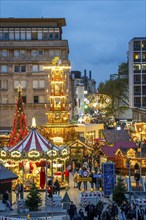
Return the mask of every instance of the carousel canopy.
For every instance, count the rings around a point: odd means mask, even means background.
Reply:
[[[52,149],[56,151],[57,151],[60,149],[52,144],[39,133],[37,129],[31,129],[30,133],[26,136],[23,140],[13,147],[12,146],[9,150],[10,152],[14,151],[18,150],[17,151],[21,152],[23,151],[28,152],[32,150],[35,150],[39,152],[47,152],[47,151]]]

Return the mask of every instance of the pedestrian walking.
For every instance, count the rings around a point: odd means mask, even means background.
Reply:
[[[117,203],[113,203],[111,207],[111,215],[113,220],[116,219],[118,219],[118,208],[116,204]]]
[[[112,220],[111,212],[110,207],[109,205],[102,213],[101,218],[101,220]]]
[[[60,195],[60,185],[58,179],[56,179],[56,181],[54,183],[54,193],[55,193],[59,195]]]
[[[7,207],[11,210],[13,210],[11,204],[9,200],[9,194],[8,189],[3,195],[2,200],[2,202],[4,205],[5,203]]]
[[[144,220],[144,209],[142,209],[142,206],[139,206],[138,211],[138,220]]]
[[[136,220],[136,211],[133,206],[131,206],[127,213],[127,217],[126,215],[127,219],[128,220]]]
[[[18,182],[15,187],[16,201],[18,201],[20,194],[20,186],[19,182]]]
[[[104,207],[103,203],[100,199],[98,202],[98,204],[97,202],[95,209],[96,207],[96,212],[98,216],[98,219],[100,220],[101,219],[101,215]]]
[[[96,214],[95,211],[95,205],[90,203],[85,207],[85,212],[87,212],[87,215],[90,220],[93,220]]]
[[[23,195],[24,197],[24,188],[22,183],[20,183],[20,191],[19,189],[20,195],[20,199],[24,199]]]
[[[69,216],[70,216],[70,220],[73,220],[73,217],[76,213],[77,209],[75,204],[71,201],[70,207],[67,212],[68,212]]]
[[[80,209],[78,214],[80,215],[82,220],[84,219],[84,214],[83,209]]]
[[[72,219],[75,220],[82,220],[81,216],[76,212],[75,213],[75,214]]]
[[[78,176],[77,172],[75,172],[73,176],[74,188],[78,188],[77,176]]]
[[[120,208],[121,210],[122,220],[126,220],[126,214],[127,202],[125,201],[124,200]]]

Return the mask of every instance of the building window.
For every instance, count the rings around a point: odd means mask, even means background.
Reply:
[[[19,31],[15,31],[15,40],[20,40],[20,32]]]
[[[142,86],[142,94],[145,95],[146,95],[146,86]]]
[[[45,81],[43,80],[33,80],[33,88],[36,89],[44,89],[45,87]]]
[[[48,32],[43,32],[43,40],[47,40],[48,38]]]
[[[8,81],[6,80],[0,80],[0,89],[2,90],[5,89],[3,90],[8,89]]]
[[[21,40],[25,40],[25,31],[22,31],[20,32],[21,36]]]
[[[6,65],[1,65],[1,72],[8,72],[8,66]]]
[[[3,57],[7,57],[8,55],[8,50],[2,50],[2,54],[1,52],[2,56]]]
[[[33,40],[37,40],[37,32],[32,32],[31,35],[31,39]]]
[[[38,40],[42,40],[42,31],[39,31],[38,34]]]
[[[146,64],[142,64],[142,73],[146,73]]]
[[[27,40],[31,40],[31,31],[27,31],[26,34],[26,38]]]
[[[14,31],[10,31],[9,34],[9,38],[10,40],[14,40]]]
[[[141,87],[139,86],[134,86],[134,95],[141,95]]]
[[[139,97],[134,97],[134,106],[136,107],[140,107],[141,105],[141,98]]]
[[[9,32],[4,32],[3,35],[3,39],[5,40],[9,40]]]
[[[39,103],[39,97],[38,96],[34,96],[34,103]]]
[[[8,96],[7,95],[3,95],[2,94],[1,99],[2,104],[7,104],[8,102]]]
[[[142,83],[145,84],[146,84],[146,75],[142,75]]]
[[[142,61],[146,61],[146,52],[143,52],[142,55]]]
[[[146,41],[142,41],[142,50],[146,50]]]
[[[22,96],[23,103],[26,103],[27,101],[26,96]]]
[[[18,86],[21,85],[22,89],[26,89],[26,80],[15,80],[14,83],[14,89],[18,89]]]
[[[134,84],[140,84],[141,82],[141,76],[139,75],[134,75]]]
[[[133,64],[133,69],[134,73],[140,73],[141,69],[141,64]]]
[[[39,96],[39,103],[45,103],[45,96],[41,96],[43,95]]]
[[[136,62],[140,61],[140,53],[134,53],[134,61]]]
[[[33,65],[32,68],[32,72],[38,72],[38,65]]]
[[[32,50],[31,53],[32,56],[37,56],[37,50]]]
[[[141,49],[141,42],[139,41],[134,41],[134,50],[137,51]]]
[[[14,72],[26,72],[26,66],[22,65],[23,66],[14,66]]]
[[[49,50],[49,56],[52,57],[57,56],[61,56],[61,50]]]
[[[142,100],[142,106],[145,107],[146,107],[146,97],[143,97]]]
[[[15,57],[19,57],[20,55],[20,51],[18,50],[14,50],[14,55]]]

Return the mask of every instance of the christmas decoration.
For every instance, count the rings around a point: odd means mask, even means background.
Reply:
[[[18,87],[18,98],[16,106],[16,111],[14,115],[14,121],[12,130],[10,135],[10,139],[8,145],[8,147],[10,147],[14,146],[22,140],[27,135],[28,131],[27,127],[26,126],[26,118],[25,114],[23,110],[23,104],[22,93],[22,89],[20,85]]]
[[[42,204],[41,194],[39,192],[35,184],[32,184],[32,188],[31,186],[30,191],[28,195],[27,196],[25,203],[27,207],[28,207],[30,211],[37,211],[39,206],[43,205]]]

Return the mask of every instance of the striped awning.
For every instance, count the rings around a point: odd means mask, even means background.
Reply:
[[[46,152],[53,149],[54,150],[58,151],[60,149],[54,145],[42,136],[38,131],[39,130],[32,128],[34,129],[31,129],[30,133],[20,142],[16,145],[10,148],[9,151],[9,152],[16,151],[22,152],[23,151],[28,152],[32,150],[36,150],[41,153],[42,152]]]

